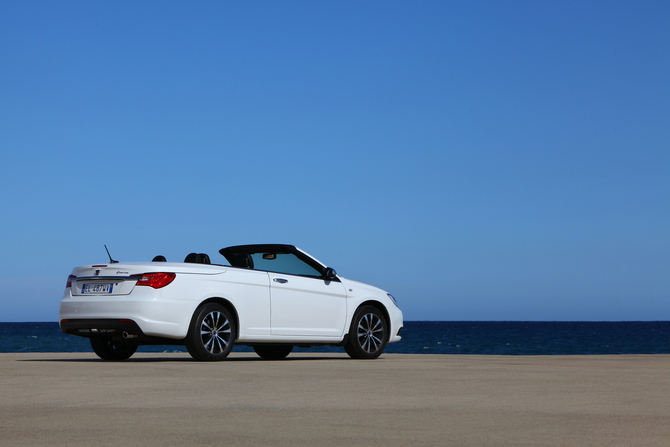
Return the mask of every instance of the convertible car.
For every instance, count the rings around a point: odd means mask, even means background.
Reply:
[[[235,344],[252,346],[256,353],[264,359],[281,359],[289,355],[294,346],[330,345],[343,347],[353,359],[373,359],[379,357],[388,343],[399,341],[404,318],[393,296],[377,288],[340,277],[334,270],[292,245],[266,244],[227,247],[219,251],[228,265],[212,264],[207,254],[190,253],[183,262],[173,263],[158,255],[150,263],[120,263],[111,259],[109,263],[76,267],[68,278],[59,313],[60,328],[64,333],[89,338],[96,355],[105,360],[125,360],[133,354],[140,344],[183,344],[194,359],[204,361],[224,360]]]

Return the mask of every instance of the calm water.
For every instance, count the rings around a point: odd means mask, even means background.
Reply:
[[[386,349],[387,353],[448,354],[529,355],[622,354],[670,354],[670,322],[425,322],[405,322],[402,341],[388,345]],[[88,339],[62,334],[57,323],[0,323],[0,352],[92,352]],[[186,352],[185,348],[180,346],[140,346],[139,352]],[[344,352],[342,348],[318,347],[312,348],[298,348],[294,351],[313,352]],[[249,347],[237,346],[234,351],[251,351]]]

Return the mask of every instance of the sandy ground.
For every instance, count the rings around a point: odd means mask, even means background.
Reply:
[[[670,356],[483,356],[386,354],[376,361],[351,360],[343,354],[293,354],[283,361],[263,361],[251,353],[236,353],[222,363],[193,362],[187,354],[138,353],[126,362],[106,363],[87,353],[0,354],[0,446],[207,446],[211,445],[350,446],[670,446]]]

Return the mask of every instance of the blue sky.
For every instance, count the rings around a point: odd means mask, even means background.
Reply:
[[[289,243],[297,245],[347,277],[380,286],[396,295],[407,320],[670,320],[670,12],[670,3],[659,1],[294,2],[45,2],[0,1],[0,229],[0,321],[55,321],[67,275],[75,265],[106,262],[105,243],[119,261],[147,261],[159,253],[179,262],[190,252],[208,252],[215,260],[221,247],[247,243]]]

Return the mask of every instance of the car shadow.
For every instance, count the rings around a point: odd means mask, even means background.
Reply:
[[[203,362],[197,361],[190,357],[144,357],[138,356],[121,361],[107,361],[97,358],[63,358],[29,359],[21,359],[16,361],[25,362],[52,362],[75,363],[150,363],[173,362],[190,362],[194,364],[201,364],[205,363],[218,364],[223,364],[231,362],[273,362],[318,361],[346,361],[355,359],[343,356],[337,357],[327,356],[296,356],[290,357],[280,360],[269,360],[263,359],[257,356],[241,357],[230,357],[218,362]]]

